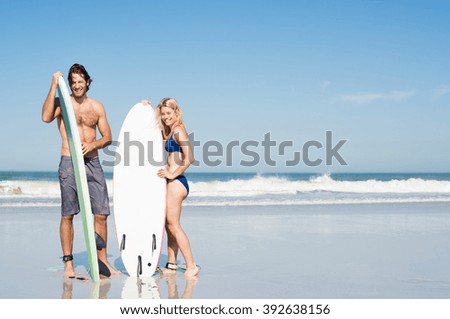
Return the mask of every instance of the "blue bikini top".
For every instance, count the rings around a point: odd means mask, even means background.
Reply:
[[[169,139],[165,142],[165,150],[170,153],[175,152],[181,152],[182,154],[182,150],[180,146],[175,140],[173,137],[173,135],[171,135]]]

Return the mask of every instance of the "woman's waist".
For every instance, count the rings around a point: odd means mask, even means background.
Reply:
[[[167,158],[167,166],[170,167],[174,167],[174,169],[175,169],[180,166],[184,166],[185,165],[184,156],[180,153],[171,153]]]
[[[184,169],[182,173],[179,173],[179,168],[182,167],[183,167],[183,165],[179,165],[175,164],[169,165],[168,163],[167,167],[167,171],[170,173],[175,173],[173,172],[178,171],[178,174],[176,175],[184,175]]]

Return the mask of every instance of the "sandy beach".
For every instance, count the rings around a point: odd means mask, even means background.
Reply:
[[[59,234],[59,207],[2,207],[0,211],[0,248],[1,259],[0,298],[32,299],[37,298],[72,298],[76,299],[95,298],[220,298],[448,298],[450,294],[450,220],[449,203],[430,203],[324,205],[241,207],[185,207],[182,217],[182,222],[189,236],[196,261],[202,268],[198,282],[186,282],[181,272],[171,277],[143,278],[141,282],[125,274],[101,281],[98,285],[84,281],[63,278]],[[75,222],[74,258],[78,275],[86,275],[88,265],[80,219],[78,216]],[[114,220],[109,218],[109,259],[119,270],[124,271],[115,235]],[[167,257],[164,248],[159,265],[164,265]]]

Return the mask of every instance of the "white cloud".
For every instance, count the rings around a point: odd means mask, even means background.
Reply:
[[[412,90],[408,91],[394,91],[383,93],[376,93],[364,92],[352,94],[345,95],[339,96],[339,100],[345,101],[358,104],[367,104],[379,100],[389,101],[393,101],[398,102],[406,99],[411,96],[415,94],[415,91]]]

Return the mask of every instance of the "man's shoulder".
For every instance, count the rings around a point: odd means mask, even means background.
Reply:
[[[103,102],[102,104],[100,101],[93,99],[89,97],[88,96],[87,101],[95,110],[104,110]]]

